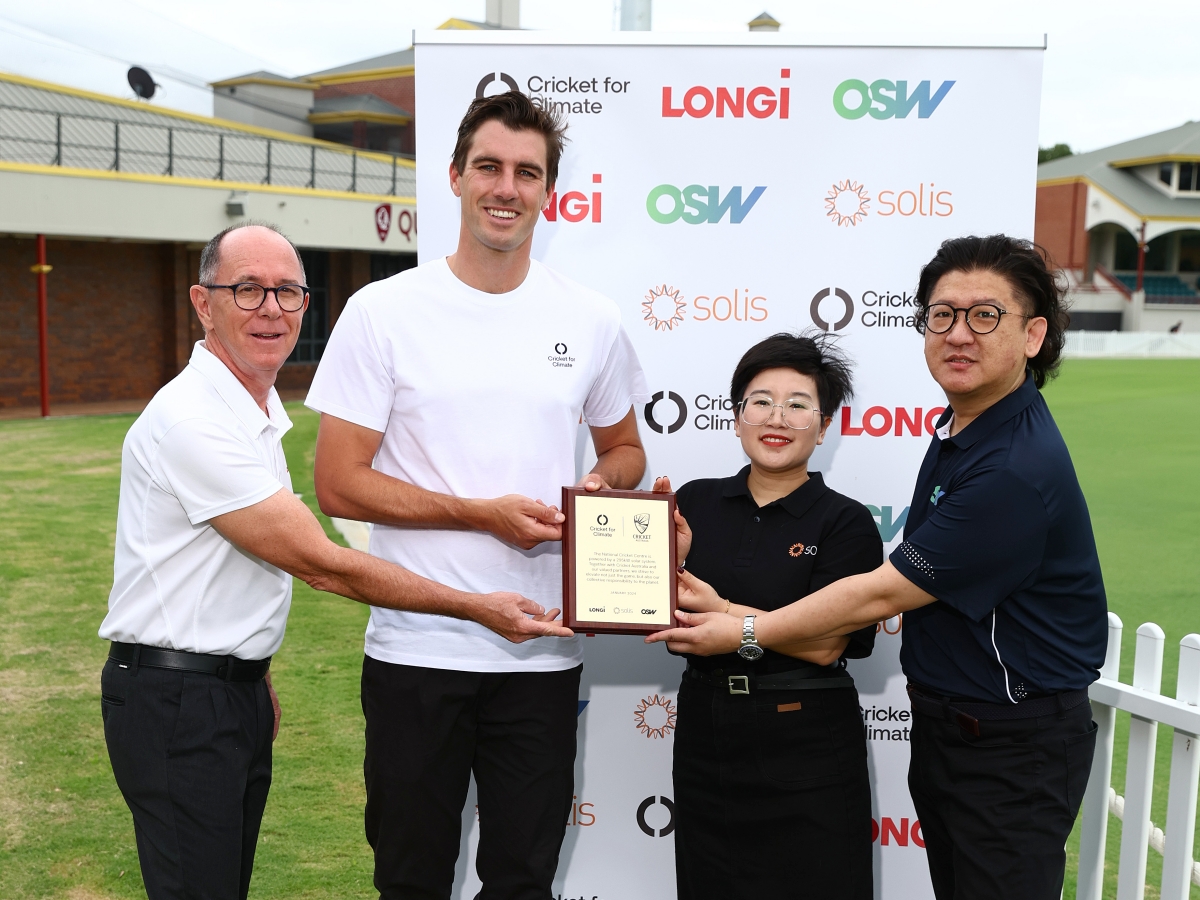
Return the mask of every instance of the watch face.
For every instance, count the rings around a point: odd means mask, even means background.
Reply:
[[[754,661],[759,659],[763,656],[764,650],[759,646],[751,644],[747,644],[739,648],[738,653],[742,658],[750,661]]]

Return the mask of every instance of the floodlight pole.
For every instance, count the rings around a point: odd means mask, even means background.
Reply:
[[[44,234],[37,234],[36,239],[36,248],[37,262],[31,269],[37,276],[38,328],[38,337],[41,417],[50,417],[49,393],[48,355],[47,276],[53,267],[46,263],[46,243]]]

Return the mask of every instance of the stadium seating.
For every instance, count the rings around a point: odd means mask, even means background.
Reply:
[[[1176,275],[1158,275],[1146,274],[1142,277],[1147,302],[1156,303],[1189,303],[1200,304],[1200,295]],[[1118,274],[1114,276],[1131,291],[1136,289],[1136,274]]]

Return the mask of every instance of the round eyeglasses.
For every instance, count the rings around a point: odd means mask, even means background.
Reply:
[[[295,284],[287,284],[271,288],[254,283],[240,283],[229,285],[208,284],[201,286],[211,290],[222,289],[230,289],[233,293],[234,302],[241,309],[248,311],[257,310],[265,301],[268,292],[273,292],[277,303],[282,310],[292,312],[301,310],[309,292],[307,287]]]
[[[963,313],[966,322],[971,331],[983,335],[995,331],[1004,315],[1014,315],[1020,318],[1028,319],[1033,317],[1010,312],[994,304],[976,304],[966,308],[955,307],[944,303],[934,303],[924,308],[919,315],[918,331],[923,334],[927,330],[935,334],[943,334],[952,330],[958,319],[959,313]]]
[[[784,426],[794,430],[806,430],[811,426],[820,412],[810,403],[797,399],[786,400],[781,404],[774,403],[771,397],[757,396],[744,399],[741,404],[740,415],[744,423],[751,426],[760,426],[768,423],[773,416],[776,407],[782,410],[781,420]]]

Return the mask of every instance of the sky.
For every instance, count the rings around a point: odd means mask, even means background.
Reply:
[[[1200,50],[1197,0],[1144,0],[1141,4],[1111,0],[852,0],[818,4],[810,0],[653,0],[652,30],[678,32],[745,32],[747,22],[765,10],[782,23],[781,33],[795,37],[835,34],[849,39],[886,36],[893,39],[1047,34],[1039,144],[1067,143],[1079,153],[1200,119]],[[132,99],[125,75],[132,63],[149,69],[161,86],[153,103],[211,116],[212,100],[205,83],[265,68],[292,77],[407,48],[414,29],[434,28],[450,17],[484,20],[485,0],[218,0],[0,0],[0,70]],[[611,32],[619,21],[618,0],[522,0],[520,21],[523,28],[579,33]]]

